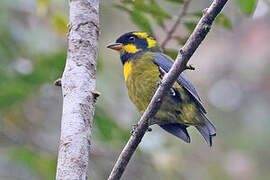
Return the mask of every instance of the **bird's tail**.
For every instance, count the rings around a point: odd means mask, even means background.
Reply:
[[[206,115],[202,113],[202,115],[201,113],[203,119],[204,119],[205,124],[203,125],[194,126],[197,128],[197,129],[201,134],[204,138],[209,146],[212,146],[212,137],[215,136],[216,136],[216,129],[214,125],[209,121]]]

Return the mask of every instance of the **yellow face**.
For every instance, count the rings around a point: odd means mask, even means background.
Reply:
[[[128,45],[123,45],[123,47],[120,51],[121,54],[126,53],[133,53],[131,54],[136,53],[142,50],[142,49],[139,48],[139,49],[135,46],[137,45],[131,44],[126,44]]]
[[[123,35],[119,38],[117,39],[116,43],[112,43],[107,46],[109,48],[120,51],[120,54],[126,54],[124,53],[130,54],[134,54],[139,52],[142,51],[153,48],[157,48],[157,43],[155,39],[146,33],[144,32],[131,32]]]

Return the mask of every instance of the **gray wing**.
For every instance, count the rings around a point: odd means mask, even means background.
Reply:
[[[192,84],[183,73],[181,73],[177,80],[177,83],[183,87],[183,88],[187,90],[197,105],[199,106],[203,113],[206,113],[206,111],[202,105],[201,102],[201,100],[196,90]],[[166,72],[168,72],[172,66],[173,64],[173,63],[170,57],[168,57],[160,53],[156,53],[156,54],[153,61],[154,61],[155,64],[161,68]]]
[[[187,129],[187,126],[182,124],[176,123],[170,123],[172,124],[168,124],[160,125],[161,128],[175,136],[179,138],[188,143],[190,143],[190,137],[188,133],[186,127]]]
[[[197,130],[199,131],[206,141],[209,146],[212,146],[212,137],[216,135],[216,129],[214,125],[210,122],[206,116],[206,111],[202,105],[201,102],[200,98],[196,90],[192,84],[183,73],[181,73],[177,80],[178,84],[182,86],[189,93],[191,97],[194,101],[199,107],[201,111],[201,114],[205,122],[205,125],[196,126]],[[190,139],[188,133],[186,129],[187,126],[186,126],[179,124],[166,124],[165,126],[161,126],[163,129],[172,134],[180,138],[186,142],[190,142]],[[156,53],[156,54],[153,61],[158,67],[162,68],[165,72],[169,71],[173,64],[171,58],[166,56],[166,55],[160,53]]]

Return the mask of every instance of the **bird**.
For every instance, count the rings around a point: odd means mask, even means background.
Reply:
[[[139,31],[132,31],[122,35],[114,42],[107,45],[107,48],[114,50],[119,51],[121,61],[123,65],[123,72],[124,78],[128,92],[128,96],[135,105],[141,115],[143,114],[151,100],[158,87],[158,85],[165,74],[169,71],[173,64],[173,60],[161,51],[155,38],[148,33]],[[212,147],[212,139],[216,134],[216,129],[215,127],[206,116],[206,111],[196,90],[192,84],[185,75],[181,73],[172,87],[165,95],[163,99],[159,110],[149,122],[149,126],[156,124],[160,126],[165,131],[181,139],[187,143],[191,142],[187,128],[194,125],[195,127],[203,137],[208,145]]]

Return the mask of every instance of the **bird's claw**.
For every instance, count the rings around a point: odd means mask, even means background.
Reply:
[[[132,124],[132,130],[130,131],[131,135],[133,135],[134,136],[137,132],[138,124],[134,124],[133,126]],[[151,132],[152,130],[152,128],[148,127],[147,132]]]
[[[176,93],[174,88],[170,88],[170,92],[172,96],[176,96]]]
[[[186,68],[187,69],[191,70],[195,70],[195,67],[194,66],[190,64],[191,65],[187,65]]]
[[[162,82],[161,80],[157,82],[157,85],[158,87],[161,86]]]
[[[163,79],[164,75],[165,77],[166,72],[160,67],[158,67],[159,73],[160,71],[159,78],[162,79]]]
[[[131,135],[135,136],[134,135],[138,132],[137,131],[138,124],[134,124],[133,126],[132,124],[132,130],[130,131]]]

